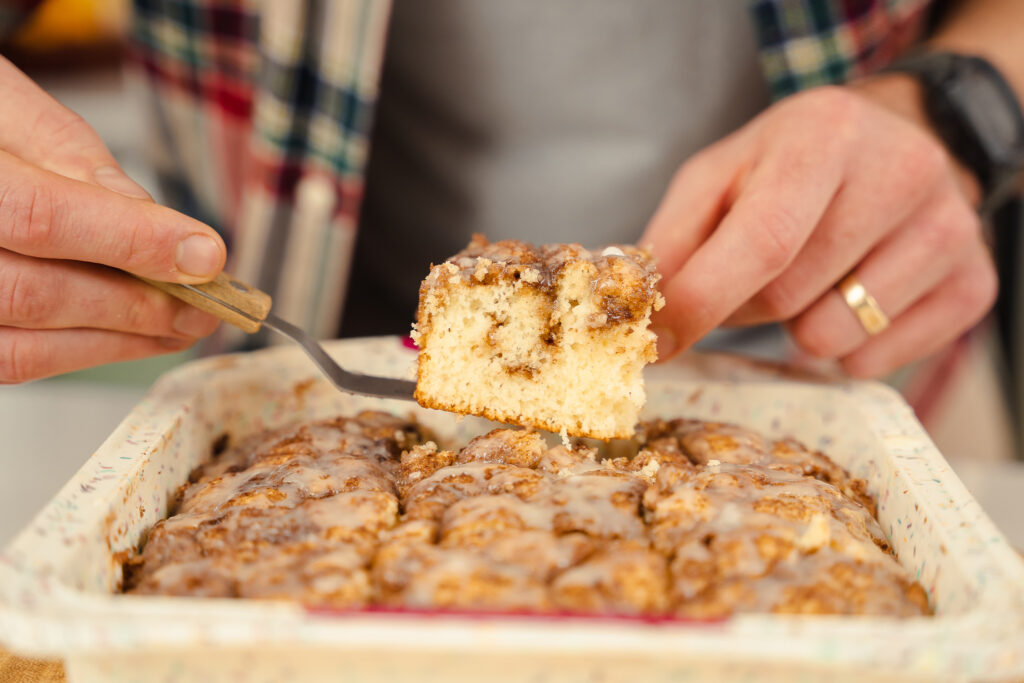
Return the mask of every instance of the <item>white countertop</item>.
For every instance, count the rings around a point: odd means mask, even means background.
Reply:
[[[0,386],[0,431],[3,441],[0,460],[0,545],[5,545],[72,476],[113,430],[145,393],[145,388],[73,381],[52,380],[21,386]]]

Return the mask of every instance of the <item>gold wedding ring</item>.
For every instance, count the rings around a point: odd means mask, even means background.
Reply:
[[[840,293],[867,333],[873,336],[885,330],[889,326],[890,321],[877,302],[855,276],[851,274],[844,278],[837,286]]]

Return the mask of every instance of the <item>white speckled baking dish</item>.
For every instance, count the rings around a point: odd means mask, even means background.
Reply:
[[[855,475],[866,479],[878,500],[880,520],[903,565],[924,585],[936,610],[935,617],[907,619],[743,615],[715,622],[655,621],[575,617],[478,616],[375,612],[330,613],[286,603],[113,595],[120,578],[120,559],[165,512],[168,498],[223,432],[239,435],[289,422],[374,407],[415,414],[444,436],[463,438],[483,430],[482,424],[406,404],[344,396],[322,381],[298,348],[283,347],[262,352],[197,361],[166,375],[56,497],[0,556],[0,640],[15,652],[65,657],[71,681],[144,681],[439,680],[584,680],[779,679],[1007,679],[1024,678],[1024,564],[962,486],[897,394],[875,383],[831,384],[791,380],[768,368],[726,357],[697,355],[650,370],[648,414],[731,420],[776,435],[792,435],[827,452]],[[415,355],[396,338],[333,342],[329,347],[347,368],[408,377]]]

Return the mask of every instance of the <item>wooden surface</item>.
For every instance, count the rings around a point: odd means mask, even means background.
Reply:
[[[63,666],[59,661],[22,658],[8,653],[0,648],[0,683],[41,683],[64,682],[66,679]]]

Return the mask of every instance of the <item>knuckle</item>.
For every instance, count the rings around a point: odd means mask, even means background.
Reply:
[[[0,337],[0,381],[10,384],[22,383],[37,378],[40,374],[39,369],[40,365],[39,360],[38,346],[27,342],[20,333],[9,333]]]
[[[996,272],[990,261],[986,260],[983,265],[973,269],[961,278],[958,294],[962,309],[969,314],[979,317],[993,305],[998,294],[999,284]]]
[[[38,121],[37,129],[43,133],[48,145],[55,145],[59,146],[67,142],[80,142],[85,135],[90,137],[94,134],[92,129],[83,117],[70,110],[60,107],[48,109]]]
[[[947,216],[937,220],[929,221],[921,224],[918,230],[918,238],[928,253],[941,253],[950,247],[958,231],[955,220],[950,220]]]
[[[958,218],[956,222],[956,236],[965,241],[975,239],[982,234],[983,228],[981,217],[972,208],[962,203],[959,205]]]
[[[47,244],[52,240],[58,209],[56,199],[51,191],[36,184],[7,185],[0,192],[0,219],[3,223],[2,228],[12,248],[39,247]]]
[[[781,102],[775,110],[777,114],[769,119],[769,137],[785,141],[785,152],[790,166],[812,165],[819,173],[821,168],[837,164],[847,153],[848,148],[857,138],[862,125],[864,107],[859,97],[837,86],[823,86],[791,97]]]
[[[957,328],[962,330],[971,327],[986,314],[994,302],[998,291],[998,284],[995,274],[988,269],[976,268],[962,272],[946,290],[945,304],[948,318]]]
[[[709,170],[712,160],[712,153],[707,147],[696,152],[687,159],[677,168],[672,177],[670,183],[670,188],[684,188],[696,179],[702,178]]]
[[[137,333],[151,332],[159,327],[154,324],[154,307],[152,298],[142,294],[128,297],[122,309],[122,317],[123,328],[127,331],[133,331]],[[170,328],[170,323],[161,327]]]
[[[22,268],[12,264],[4,267],[0,272],[0,313],[5,323],[22,324],[36,324],[49,318],[55,311],[54,303],[51,297],[46,296],[46,288],[38,286],[40,283]]]
[[[852,110],[860,106],[861,98],[853,94],[847,88],[835,85],[826,85],[815,90],[818,105],[824,111],[838,117],[846,116]]]
[[[677,177],[696,175],[700,173],[713,163],[716,147],[715,145],[710,145],[695,152],[680,166],[677,172]]]
[[[950,164],[948,155],[939,143],[922,133],[913,137],[906,150],[900,156],[902,160],[902,170],[904,177],[917,179],[918,184],[923,180],[931,180],[943,175],[949,170]]]
[[[787,266],[795,254],[798,244],[799,227],[796,219],[792,213],[783,207],[777,207],[761,213],[759,225],[752,232],[750,245],[762,267],[767,273],[776,274]]]
[[[957,221],[948,216],[944,216],[939,220],[933,220],[921,226],[921,238],[924,242],[927,250],[932,253],[941,253],[950,247],[955,240],[960,228],[957,225]]]
[[[885,374],[887,367],[872,359],[866,359],[859,354],[854,355],[840,360],[840,364],[843,369],[850,377],[858,379],[872,379],[877,378]]]
[[[971,210],[963,208],[957,208],[944,213],[934,220],[923,222],[920,227],[920,233],[919,237],[924,243],[927,250],[931,253],[942,253],[964,245],[973,237],[980,234],[981,228],[980,218]]]
[[[807,353],[818,358],[837,358],[839,349],[834,336],[829,333],[829,328],[823,325],[818,324],[810,317],[799,317],[790,326],[790,334],[796,344]]]
[[[794,317],[801,311],[803,302],[791,292],[789,288],[780,280],[776,280],[765,287],[758,295],[759,302],[764,311],[775,320],[786,320]]]
[[[145,221],[141,221],[131,226],[121,240],[119,240],[118,261],[125,269],[130,269],[151,264],[161,256],[161,251],[158,247],[159,242],[157,232],[154,226]]]
[[[993,302],[998,294],[1000,286],[997,270],[990,256],[987,253],[980,271],[980,278],[985,288],[988,300]]]
[[[654,324],[667,328],[674,332],[679,342],[691,343],[697,336],[696,331],[703,333],[713,328],[722,317],[719,310],[695,288],[687,282],[670,282],[664,293],[667,305],[655,315]]]
[[[808,102],[812,114],[828,122],[833,131],[834,136],[838,139],[845,139],[859,126],[865,110],[864,101],[860,96],[841,86],[830,85],[817,88],[809,92]]]

